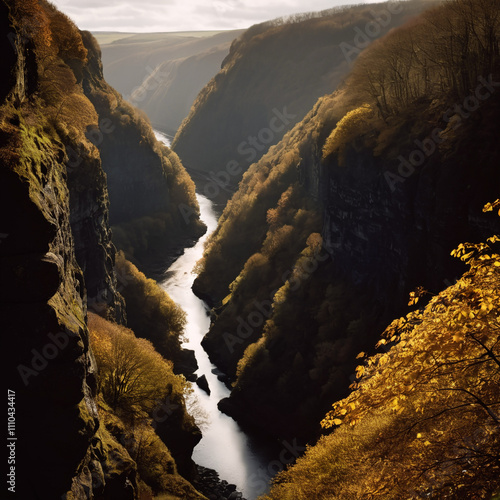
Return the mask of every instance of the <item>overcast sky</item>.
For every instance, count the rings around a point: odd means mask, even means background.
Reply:
[[[299,0],[135,0],[51,0],[55,5],[74,20],[80,29],[95,31],[156,32],[173,31],[214,30],[246,28],[255,23],[291,14],[307,11],[318,11],[350,3],[373,3],[381,0],[310,0],[306,2]]]

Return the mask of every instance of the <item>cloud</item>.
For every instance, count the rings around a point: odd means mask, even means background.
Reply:
[[[72,18],[80,28],[93,31],[158,32],[231,29],[246,28],[256,23],[304,11],[318,11],[349,3],[364,3],[357,0],[310,0],[305,7],[302,0],[276,0],[272,3],[268,0],[214,0],[210,1],[196,0],[143,0],[134,2],[121,0],[52,0],[57,7]],[[369,3],[378,0],[368,0]]]

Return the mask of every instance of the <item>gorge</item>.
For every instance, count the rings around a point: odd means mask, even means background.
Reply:
[[[0,323],[4,331],[9,405],[9,492],[17,499],[114,500],[308,500],[453,498],[499,499],[500,472],[500,293],[500,15],[496,0],[415,0],[345,7],[277,19],[240,31],[186,39],[186,34],[144,34],[122,39],[106,49],[119,56],[118,77],[140,65],[154,63],[159,72],[194,67],[206,56],[211,60],[205,79],[226,53],[219,72],[204,86],[179,127],[184,101],[168,118],[159,92],[144,105],[164,132],[153,129],[148,118],[105,81],[100,46],[94,37],[45,0],[0,0],[0,191]],[[189,97],[194,90],[172,76],[165,88]],[[148,89],[148,80],[138,73],[129,81]],[[345,43],[358,47],[352,60],[346,58]],[[254,144],[252,157],[240,147]],[[369,42],[359,46],[360,32]]]

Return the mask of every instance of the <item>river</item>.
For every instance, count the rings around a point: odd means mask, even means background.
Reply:
[[[266,484],[269,477],[267,471],[270,454],[244,433],[233,419],[218,411],[217,404],[221,399],[229,396],[230,391],[217,377],[212,371],[215,367],[210,361],[207,354],[201,345],[202,338],[209,331],[210,321],[207,305],[192,293],[192,287],[195,277],[192,271],[196,263],[202,256],[205,242],[217,226],[217,216],[209,199],[199,194],[197,196],[201,212],[201,219],[207,226],[207,232],[193,247],[185,249],[184,254],[177,259],[166,272],[164,280],[160,282],[161,286],[186,313],[187,317],[185,336],[187,340],[183,346],[194,351],[199,368],[196,374],[206,376],[212,394],[208,395],[193,383],[194,394],[200,407],[208,415],[208,420],[202,428],[203,438],[194,450],[193,460],[200,465],[216,470],[221,478],[237,486],[247,500],[254,500],[260,495],[268,491]],[[157,138],[168,145],[162,133],[157,133]]]

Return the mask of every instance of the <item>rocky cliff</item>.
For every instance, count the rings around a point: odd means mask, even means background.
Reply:
[[[5,360],[9,377],[9,389],[15,393],[15,445],[15,492],[21,498],[36,498],[42,495],[56,499],[71,489],[77,498],[84,498],[84,489],[92,482],[89,469],[94,459],[91,442],[99,424],[94,400],[95,378],[93,358],[88,346],[88,333],[86,325],[86,293],[83,274],[77,262],[73,235],[70,224],[70,195],[67,183],[64,146],[48,133],[49,127],[31,99],[38,84],[33,42],[22,38],[21,27],[10,18],[7,6],[3,1],[0,5],[2,22],[2,39],[13,42],[5,47],[4,72],[10,76],[3,92],[1,146],[2,171],[1,222],[1,320],[9,355]]]
[[[158,214],[176,220],[179,202],[191,207],[192,225],[184,222],[176,237],[195,237],[199,232],[194,186],[175,156],[155,142],[147,122],[137,118],[130,107],[126,117],[114,111],[115,129],[107,120],[111,107],[100,103],[93,92],[98,86],[100,99],[120,104],[119,96],[103,81],[97,45],[89,34],[80,33],[71,21],[47,2],[1,1],[0,6],[3,80],[1,84],[0,125],[1,198],[0,227],[0,319],[6,342],[10,411],[13,416],[11,458],[12,489],[22,498],[137,498],[140,488],[148,490],[138,472],[138,466],[113,425],[103,422],[98,413],[99,377],[89,341],[86,310],[90,308],[118,325],[126,323],[125,304],[118,290],[127,283],[115,270],[115,248],[111,240],[110,215],[113,203],[108,194],[117,187],[104,170],[114,168],[113,143],[119,158],[119,149],[126,141],[129,155],[123,172],[140,182],[128,192],[139,217]],[[181,404],[174,418],[163,426],[181,466],[189,473],[191,451],[199,438],[199,432]],[[188,498],[203,498],[181,477],[165,444],[157,445],[158,456],[173,463],[161,488],[183,488]],[[100,135],[116,131],[115,141],[103,146]],[[165,223],[159,229],[168,241],[170,226]],[[154,182],[150,197],[139,192]],[[134,218],[136,213],[127,211],[122,220]],[[96,99],[95,107],[89,97]]]
[[[176,154],[157,141],[146,118],[140,115],[113,89],[104,81],[100,47],[90,33],[82,33],[83,42],[88,52],[88,64],[83,72],[82,87],[87,98],[91,101],[99,116],[98,125],[87,129],[87,137],[98,149],[107,181],[110,203],[110,224],[115,227],[116,243],[145,268],[153,260],[161,262],[173,250],[200,236],[205,229],[199,220],[199,209],[195,196],[193,183]]]

